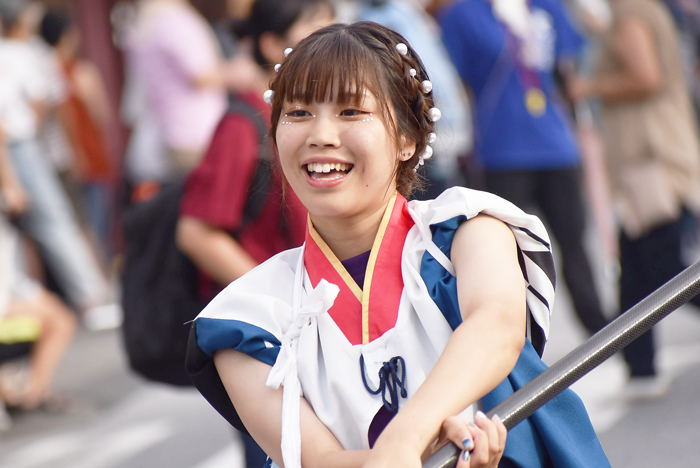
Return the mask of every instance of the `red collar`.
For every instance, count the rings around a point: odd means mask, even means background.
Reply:
[[[364,284],[362,290],[355,282],[342,264],[316,231],[309,218],[307,225],[304,259],[305,266],[313,287],[316,287],[322,278],[338,286],[341,291],[328,312],[351,344],[366,344],[376,339],[395,326],[403,287],[403,280],[401,272],[401,257],[406,237],[414,223],[408,212],[407,202],[398,192],[390,201],[382,220],[370,254]]]

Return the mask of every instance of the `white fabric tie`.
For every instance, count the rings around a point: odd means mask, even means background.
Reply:
[[[333,304],[339,292],[339,287],[322,279],[306,298],[301,305],[295,304],[294,317],[292,323],[285,334],[281,338],[281,349],[276,361],[269,374],[266,384],[269,388],[276,389],[283,385],[282,429],[281,434],[281,450],[285,468],[301,468],[300,405],[300,400],[302,393],[297,371],[297,352],[298,344],[297,339],[300,335],[303,328],[311,324],[314,318],[326,312]]]

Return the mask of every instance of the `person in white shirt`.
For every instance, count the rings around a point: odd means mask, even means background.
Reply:
[[[120,310],[112,303],[108,283],[90,250],[86,240],[78,225],[75,214],[53,168],[43,153],[37,139],[49,91],[38,56],[30,43],[36,29],[39,12],[34,5],[24,0],[0,0],[0,18],[3,34],[0,40],[0,78],[6,102],[0,112],[0,124],[4,129],[11,162],[28,197],[28,208],[21,218],[21,227],[38,245],[47,265],[70,304],[80,312],[89,328],[107,328],[117,326],[120,320]]]

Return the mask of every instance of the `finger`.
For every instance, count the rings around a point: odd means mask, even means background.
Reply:
[[[504,453],[507,436],[507,429],[498,415],[497,414],[493,416],[492,420],[494,423],[498,432],[499,440],[500,453]]]
[[[469,468],[470,451],[474,448],[474,442],[470,431],[465,420],[457,415],[446,419],[443,423],[441,433],[440,440],[449,440],[456,446],[462,450],[457,463],[457,468]]]
[[[477,426],[485,432],[488,440],[489,459],[500,452],[500,438],[498,430],[494,422],[489,419],[482,411],[478,411],[475,416],[475,422]]]
[[[473,438],[465,420],[458,416],[454,416],[446,419],[443,423],[442,432],[444,437],[463,450],[468,452],[473,449],[474,445]]]
[[[471,434],[474,443],[474,447],[470,453],[470,460],[471,466],[483,466],[487,464],[490,458],[489,453],[489,442],[487,433],[474,423],[470,422],[467,426]]]
[[[471,438],[465,439],[464,449],[460,453],[455,468],[470,468],[472,459],[472,451],[474,447],[474,442]]]

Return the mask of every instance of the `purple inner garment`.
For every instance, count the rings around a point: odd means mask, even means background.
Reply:
[[[362,288],[364,284],[365,275],[368,262],[371,251],[367,251],[354,257],[352,257],[341,262],[350,275],[358,285]],[[374,418],[369,428],[368,433],[369,446],[372,447],[383,430],[395,414],[388,411],[383,405]]]

